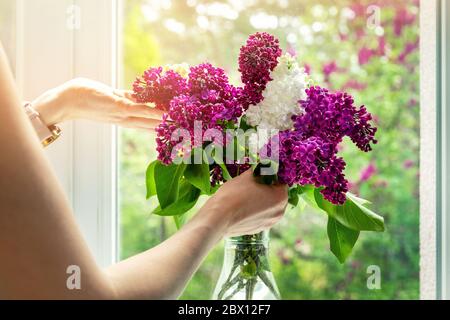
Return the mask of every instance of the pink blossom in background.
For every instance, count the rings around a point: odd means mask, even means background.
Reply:
[[[367,84],[365,83],[360,82],[354,79],[351,79],[347,81],[342,88],[342,91],[346,91],[350,89],[351,89],[359,91],[364,90],[367,86]]]
[[[373,50],[366,47],[364,47],[360,49],[358,55],[358,60],[360,65],[363,65],[368,63],[374,54]]]
[[[294,247],[296,251],[300,251],[301,248],[299,247],[301,246],[303,241],[301,240],[303,239],[297,239],[295,242],[295,243]]]
[[[411,108],[417,106],[418,102],[416,99],[413,98],[409,100],[408,106]]]
[[[358,196],[360,191],[359,188],[359,183],[351,182],[353,181],[348,181],[348,186],[349,192]]]
[[[406,169],[412,168],[414,165],[414,161],[412,160],[405,160],[403,164],[403,167]]]
[[[287,50],[287,53],[293,57],[296,57],[297,56],[297,52],[295,48],[291,45],[290,44]]]
[[[324,65],[322,70],[326,82],[329,82],[331,74],[336,73],[334,72],[339,72],[340,70],[337,65],[336,61],[333,61]]]
[[[417,15],[409,13],[407,9],[404,7],[399,7],[396,12],[396,15],[394,19],[394,32],[396,36],[400,36],[402,34],[404,27],[405,27],[414,23]]]
[[[360,261],[356,260],[351,263],[351,267],[354,269],[358,269],[361,268],[361,264],[362,265]]]
[[[386,40],[384,36],[378,38],[378,45],[377,54],[380,56],[384,56],[386,53]]]
[[[280,249],[279,251],[278,249],[277,255],[281,261],[283,265],[287,265],[291,263],[292,259],[291,255],[288,253],[286,249]]]
[[[348,35],[341,32],[339,32],[339,37],[341,41],[347,41],[348,39]]]
[[[363,182],[368,181],[377,171],[376,167],[374,163],[370,163],[361,173],[360,177],[360,181]]]
[[[407,57],[413,52],[417,49],[419,48],[419,40],[418,38],[415,42],[411,42],[407,43],[404,49],[400,54],[397,59],[400,63],[405,63]]]
[[[339,152],[343,152],[346,148],[344,144],[338,144],[336,148],[338,151]]]
[[[356,33],[356,38],[359,40],[365,37],[366,34],[365,29],[361,28],[359,28],[358,30],[357,28],[355,35]]]
[[[367,15],[366,14],[367,6],[357,2],[355,2],[350,5],[350,9],[355,13],[355,17],[359,17]]]
[[[373,119],[372,119],[375,124],[379,124],[380,123],[380,119],[377,115],[373,115]]]
[[[387,188],[389,184],[388,181],[384,180],[379,180],[375,182],[374,185],[377,188]]]
[[[311,66],[308,64],[304,64],[304,69],[306,74],[310,75],[311,73]]]

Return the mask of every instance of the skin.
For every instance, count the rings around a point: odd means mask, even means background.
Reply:
[[[104,270],[98,267],[77,225],[71,208],[54,174],[30,123],[23,110],[3,50],[0,44],[0,145],[2,149],[0,163],[0,299],[168,299],[177,298],[206,255],[223,237],[255,233],[269,228],[281,218],[287,204],[287,186],[270,186],[257,184],[249,172],[226,183],[182,229],[166,241],[147,251],[112,266]],[[150,107],[136,104],[130,99],[129,93],[116,91],[104,85],[86,80],[76,80],[49,91],[34,101],[34,105],[48,125],[71,119],[81,118],[113,123],[136,128],[153,129],[161,114]],[[81,290],[68,290],[66,286],[67,277],[66,270],[69,265],[78,265],[81,270]]]
[[[33,108],[40,113],[41,119],[49,126],[69,120],[84,119],[115,124],[123,127],[150,130],[154,130],[159,123],[162,116],[163,112],[147,105],[134,103],[131,96],[131,92],[120,90],[114,90],[104,84],[88,79],[79,78],[70,81],[56,88],[50,90],[46,92],[32,102]]]

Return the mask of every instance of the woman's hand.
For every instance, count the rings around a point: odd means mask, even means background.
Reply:
[[[211,199],[210,198],[198,215],[209,216],[211,222],[217,226],[224,225],[223,232],[225,236],[235,236],[253,234],[270,228],[281,219],[285,211],[288,201],[287,185],[266,185],[257,183],[252,174],[251,169],[245,173],[224,184]]]
[[[125,127],[143,129],[155,129],[159,123],[162,116],[163,112],[144,104],[135,103],[132,98],[131,92],[116,90],[104,84],[87,79],[80,78],[68,82],[58,87],[46,92],[32,102],[33,108],[40,113],[42,119],[48,126],[75,119],[84,119],[115,124]]]

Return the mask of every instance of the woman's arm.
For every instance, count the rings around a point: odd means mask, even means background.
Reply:
[[[0,217],[0,298],[114,298],[113,286],[96,265],[78,229],[67,200],[43,153],[42,148],[29,121],[20,105],[16,89],[3,50],[0,45]],[[66,270],[69,265],[78,265],[82,271],[82,290],[69,291],[66,287]]]
[[[287,202],[285,186],[265,186],[255,183],[250,174],[245,174],[224,185],[218,192],[183,229],[170,239],[151,250],[113,266],[105,272],[97,266],[78,228],[69,205],[26,116],[21,108],[4,53],[0,45],[0,255],[0,298],[46,299],[161,298],[173,298],[178,296],[189,279],[209,250],[225,235],[253,233],[271,226],[281,217]],[[81,270],[81,290],[68,290],[66,286],[67,275],[66,270],[69,265],[78,265]]]
[[[156,247],[148,251],[112,266],[107,270],[113,280],[115,287],[120,288],[117,293],[121,299],[133,299],[150,298],[154,299],[178,297],[191,277],[207,254],[223,236],[231,236],[256,233],[269,228],[281,218],[287,204],[287,190],[285,186],[268,186],[259,184],[255,182],[251,172],[246,172],[223,185],[218,191],[204,206],[191,221],[172,237]]]

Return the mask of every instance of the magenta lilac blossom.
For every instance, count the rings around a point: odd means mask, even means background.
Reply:
[[[152,68],[147,70],[141,78],[137,78],[133,85],[134,97],[138,103],[154,103],[158,109],[165,110],[169,109],[170,102],[174,97],[187,92],[188,87],[187,84],[187,80],[177,73],[171,70],[164,72],[162,67]]]
[[[262,94],[267,84],[271,79],[270,74],[278,64],[278,59],[282,54],[278,39],[267,33],[262,32],[250,36],[247,41],[246,45],[241,48],[239,59],[239,70],[241,73],[241,78],[244,85],[244,90],[246,95],[245,108],[252,104],[258,104],[263,98]]]

